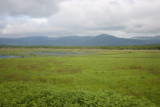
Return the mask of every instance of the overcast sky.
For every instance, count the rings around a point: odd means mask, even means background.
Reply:
[[[102,33],[114,35],[118,37],[146,36],[160,35],[160,0],[0,0],[0,37],[11,37],[15,38],[19,37],[36,36],[68,36],[72,35],[84,36],[88,35],[89,36],[94,36]]]

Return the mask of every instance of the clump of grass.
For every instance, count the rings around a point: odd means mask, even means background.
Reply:
[[[38,56],[35,54],[29,54],[29,56]]]
[[[50,81],[54,84],[67,84],[73,82],[74,78],[52,78],[51,80],[53,81]]]
[[[140,66],[136,65],[133,65],[129,66],[129,69],[137,70],[141,70],[144,69]]]
[[[22,74],[5,74],[3,78],[4,80],[9,81],[19,80],[20,81],[25,81],[26,82],[30,80],[30,77]]]
[[[19,64],[18,67],[19,69],[24,70],[32,70],[38,68],[38,66],[34,64],[28,64],[30,63],[25,64],[21,63],[23,64]]]
[[[42,63],[41,65],[34,63],[28,62],[30,63],[22,63],[17,66],[18,69],[25,71],[34,71],[32,70],[37,71],[41,71],[45,70],[48,66],[47,65]]]
[[[47,82],[47,79],[43,77],[38,77],[38,80],[43,83]]]
[[[25,81],[25,82],[30,81],[30,77],[25,75],[21,75],[20,78],[20,80]]]
[[[132,51],[128,51],[128,53],[134,53]]]
[[[58,69],[57,72],[60,73],[73,73],[71,74],[77,73],[81,73],[81,69],[77,68],[68,68],[64,69]]]
[[[4,56],[8,55],[3,53],[0,55]]]
[[[151,73],[155,75],[159,75],[160,73],[160,69],[152,67],[148,68],[148,69]]]
[[[7,80],[11,80],[18,79],[16,78],[20,75],[16,74],[6,74],[5,76],[4,74],[4,79]]]
[[[53,61],[56,66],[62,66],[64,63],[65,62],[55,61],[56,60]]]
[[[24,55],[21,55],[21,58],[24,58]]]
[[[134,90],[136,91],[130,91],[130,94],[136,96],[136,98],[141,98],[141,97],[143,93],[140,91]]]

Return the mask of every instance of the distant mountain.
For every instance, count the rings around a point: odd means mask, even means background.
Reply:
[[[62,46],[103,46],[120,45],[148,45],[159,44],[160,46],[160,38],[159,40],[160,36],[152,37],[148,37],[147,39],[140,37],[136,37],[128,39],[124,38],[120,38],[110,35],[105,34],[101,34],[97,36],[74,36],[56,37],[47,37],[37,36],[33,37],[15,38],[0,38],[0,45],[22,45],[26,46],[26,45],[30,46],[35,45],[45,45]]]

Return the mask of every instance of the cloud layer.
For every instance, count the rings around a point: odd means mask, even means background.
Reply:
[[[77,35],[96,35],[102,33],[112,34],[116,36],[122,37],[139,36],[151,36],[160,34],[160,15],[158,11],[160,10],[160,0],[0,0],[0,37],[13,37],[36,36],[54,36]]]

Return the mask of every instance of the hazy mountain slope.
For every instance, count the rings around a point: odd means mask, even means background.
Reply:
[[[141,45],[160,44],[160,39],[154,39],[151,37],[146,40],[136,39],[131,39],[119,38],[111,35],[101,34],[97,36],[74,36],[56,37],[42,37],[38,36],[34,37],[16,38],[0,38],[0,45],[46,45],[63,46],[98,46],[115,45]],[[156,36],[155,38],[159,38],[160,36]]]
[[[138,45],[142,44],[141,41],[137,40],[134,40],[122,38],[118,38],[111,35],[102,34],[100,35],[99,35],[95,37],[90,40],[91,45],[101,46],[102,44],[102,46],[105,45]]]
[[[68,37],[63,37],[53,41],[53,43],[52,41],[53,45],[64,46],[83,46],[85,43],[87,45],[88,40],[89,40],[94,37],[88,36],[83,36],[85,37],[77,36],[66,36]]]

